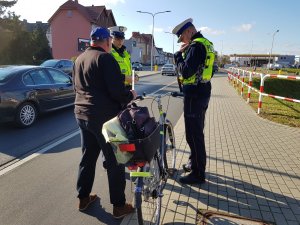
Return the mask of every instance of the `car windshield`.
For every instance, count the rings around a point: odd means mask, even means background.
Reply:
[[[139,63],[134,63],[133,66],[139,66]]]
[[[40,65],[42,66],[47,67],[54,67],[57,63],[59,61],[55,60],[48,60],[44,62]]]
[[[164,67],[174,68],[173,67],[173,65],[171,64],[165,64]]]
[[[0,83],[5,83],[9,80],[17,73],[16,71],[11,68],[13,67],[3,67],[5,68],[0,68]]]

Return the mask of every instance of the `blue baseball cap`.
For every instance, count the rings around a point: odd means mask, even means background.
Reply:
[[[91,40],[94,41],[106,39],[110,37],[111,37],[110,32],[107,28],[101,27],[97,27],[93,29],[90,34]]]

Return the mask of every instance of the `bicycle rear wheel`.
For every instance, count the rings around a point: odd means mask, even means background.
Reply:
[[[151,176],[139,177],[137,178],[137,182],[135,190],[135,203],[136,211],[137,215],[138,225],[147,225],[153,224],[158,225],[160,221],[161,207],[161,177],[159,165],[159,160],[157,156],[155,156],[151,163],[144,166],[141,171],[146,172],[150,172]]]
[[[170,121],[167,120],[164,129],[165,146],[165,150],[164,161],[165,167],[169,175],[173,175],[175,173],[176,169],[176,154],[175,137],[173,127]]]

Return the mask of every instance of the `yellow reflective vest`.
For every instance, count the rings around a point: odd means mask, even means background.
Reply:
[[[126,76],[131,76],[132,74],[132,69],[131,65],[130,54],[126,51],[128,50],[124,50],[123,57],[114,49],[112,47],[111,53],[114,58],[115,58],[118,63],[120,67],[121,73],[125,75]],[[125,85],[129,85],[131,84],[125,81]]]
[[[207,82],[211,79],[213,72],[213,66],[215,58],[215,52],[213,47],[213,43],[208,40],[207,39],[202,37],[203,38],[197,38],[192,41],[192,42],[196,42],[201,43],[205,46],[206,52],[206,57],[205,62],[202,68],[202,74],[199,74],[197,71],[195,74],[188,78],[187,79],[183,78],[183,82],[181,82],[185,85],[196,85],[198,82],[199,78],[201,78],[201,81],[205,83],[206,82]],[[183,52],[183,58],[185,58],[185,54]]]

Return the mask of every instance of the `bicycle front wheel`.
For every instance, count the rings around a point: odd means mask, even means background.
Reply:
[[[145,175],[145,177],[138,177],[135,192],[135,203],[136,211],[137,215],[138,225],[148,225],[152,224],[159,225],[161,210],[161,178],[159,166],[159,159],[155,156],[151,163],[144,166],[142,169],[143,172],[149,172],[150,176]]]
[[[175,137],[173,127],[170,121],[166,121],[166,123],[164,129],[164,134],[165,142],[164,140],[165,146],[164,161],[165,167],[169,175],[173,175],[176,170],[176,154]]]

